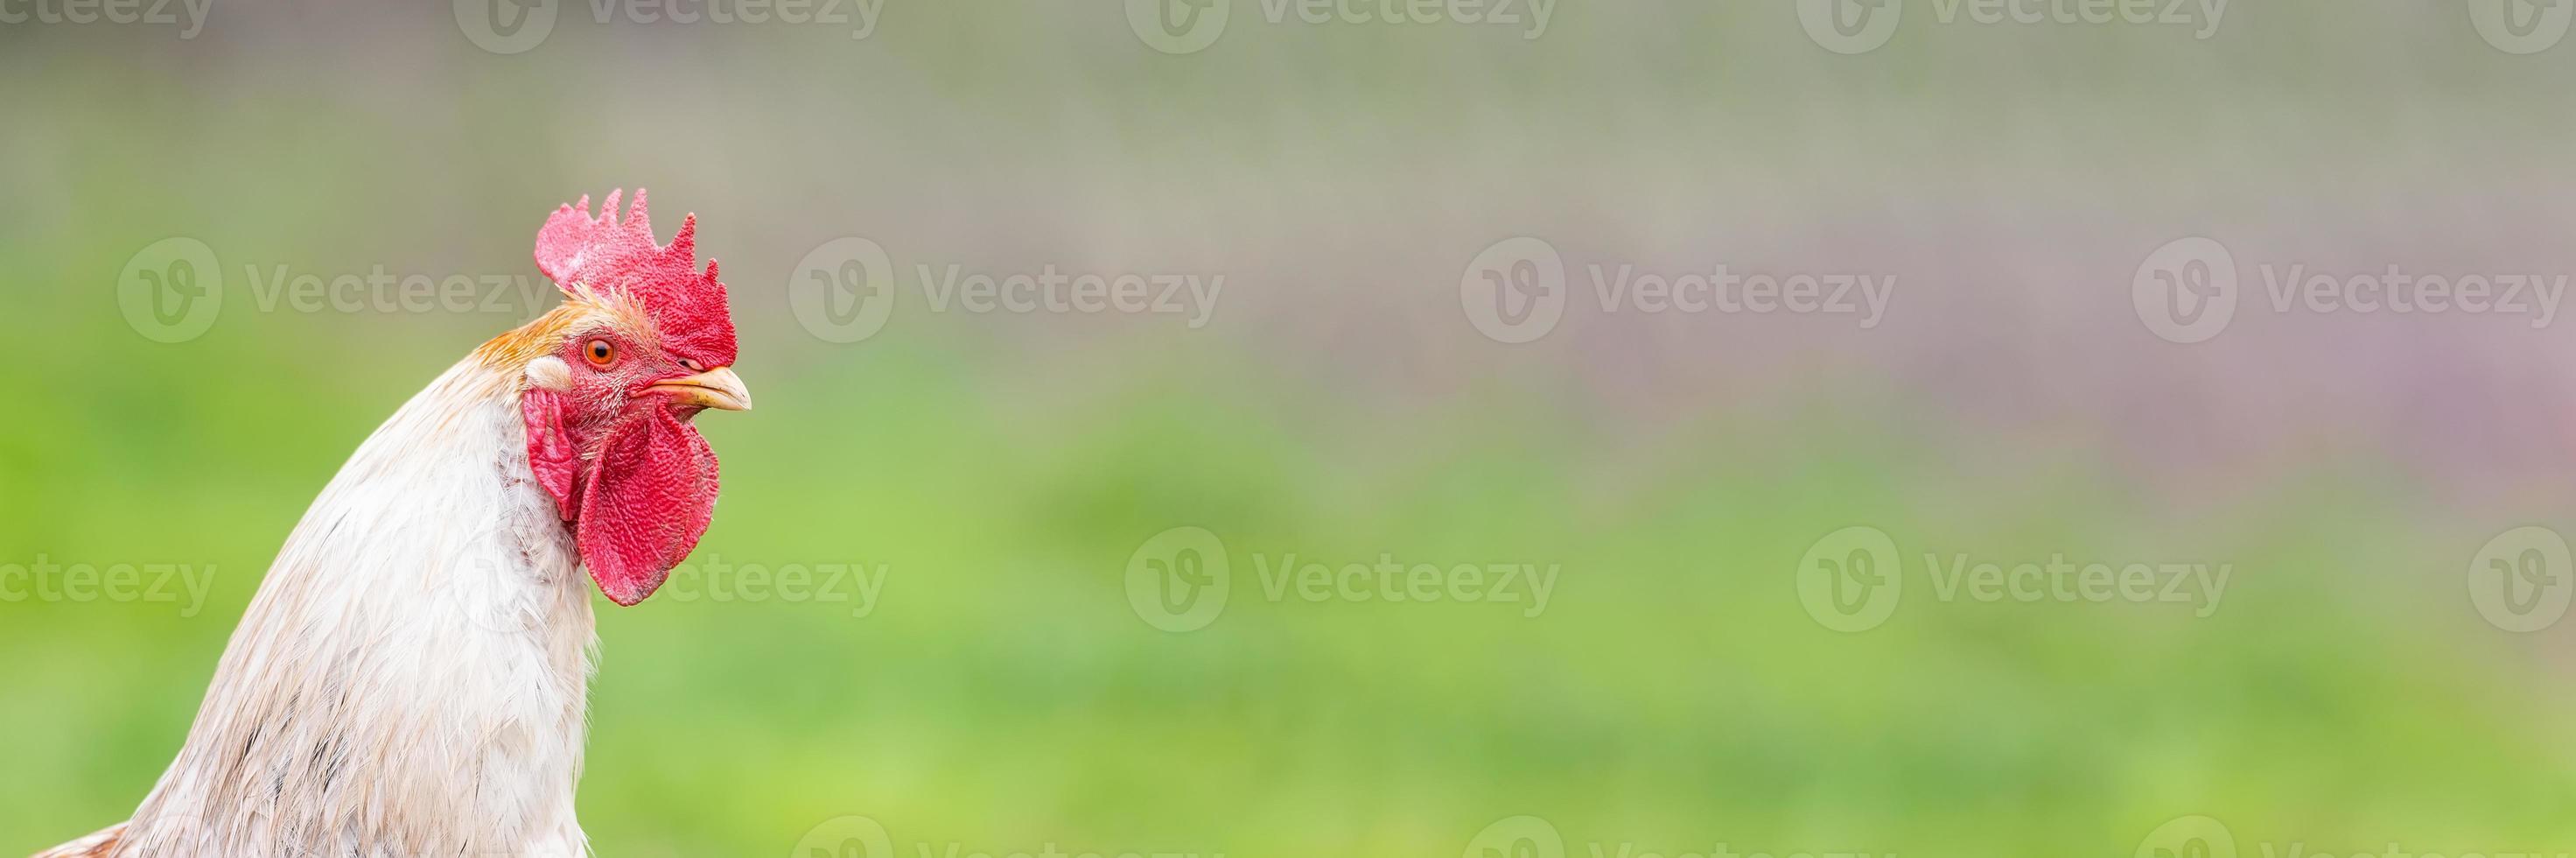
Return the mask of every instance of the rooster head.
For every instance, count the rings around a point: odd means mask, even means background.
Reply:
[[[683,221],[670,245],[656,244],[642,191],[621,221],[617,192],[610,192],[598,217],[591,216],[588,196],[553,213],[538,233],[534,252],[538,267],[566,293],[567,301],[540,319],[485,347],[502,369],[518,373],[530,468],[573,532],[582,563],[603,593],[619,605],[633,606],[651,594],[692,550],[710,522],[718,491],[718,460],[691,420],[704,409],[749,410],[751,397],[732,368],[737,346],[725,290],[712,260],[700,271],[694,257],[695,215]]]

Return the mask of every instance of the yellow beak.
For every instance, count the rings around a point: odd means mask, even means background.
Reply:
[[[741,379],[728,367],[718,367],[693,376],[665,380],[649,387],[647,391],[657,391],[671,394],[678,402],[709,408],[734,411],[748,411],[752,409],[751,397]]]

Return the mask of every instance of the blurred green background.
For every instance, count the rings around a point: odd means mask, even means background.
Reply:
[[[1184,55],[1149,48],[1115,2],[885,3],[864,34],[853,24],[667,24],[565,2],[538,44],[498,54],[467,36],[475,6],[216,2],[197,31],[145,24],[0,24],[0,330],[16,356],[0,450],[0,564],[186,564],[215,569],[204,602],[35,596],[0,603],[0,855],[31,852],[126,817],[177,749],[233,623],[304,506],[377,422],[477,343],[545,309],[514,297],[493,310],[297,309],[254,288],[272,273],[534,277],[529,241],[547,211],[581,194],[649,186],[666,236],[689,210],[730,285],[757,412],[700,421],[723,460],[726,495],[697,562],[883,570],[874,598],[715,597],[731,580],[702,566],[637,609],[603,608],[582,819],[602,856],[782,856],[845,815],[882,825],[897,854],[1477,855],[1505,817],[1539,817],[1567,855],[1860,852],[1922,856],[2149,854],[2175,819],[2217,819],[2238,851],[2512,853],[2576,849],[2573,624],[2514,634],[2474,606],[2481,546],[2513,526],[2576,527],[2568,337],[2512,318],[2279,312],[2262,303],[2257,267],[2570,272],[2576,44],[2514,56],[2480,38],[2471,2],[2238,2],[2208,40],[2179,27],[1944,23],[1917,1],[1884,47],[1845,57],[1807,38],[1792,3],[1563,3],[1536,39],[1512,25],[1275,22],[1244,0],[1214,44]],[[1608,312],[1591,303],[1588,264],[1658,271],[1870,272],[1899,278],[1885,317]],[[938,310],[914,270],[1224,275],[1212,316]],[[2228,564],[2234,575],[2214,613],[2168,604],[1936,599],[1932,566],[2074,561]],[[1546,606],[1269,598],[1258,571],[1292,554],[1305,561],[1557,566]],[[2139,323],[2131,279],[2157,246],[2192,234],[2218,237],[2248,271],[2243,310],[2218,339],[2179,346]],[[1497,343],[1461,310],[1471,259],[1514,235],[1546,240],[1571,269],[1563,321],[1533,343]],[[1821,536],[1857,524],[1887,533],[1903,560],[1902,603],[1874,629],[1833,631],[1803,605],[1796,581]],[[144,247],[175,235],[215,255],[224,304],[202,336],[157,343],[119,310],[120,273]],[[847,235],[883,246],[895,274],[884,328],[853,344],[822,338],[790,299],[809,252]],[[1211,624],[1175,633],[1130,602],[1128,566],[1177,526],[1221,539],[1232,593]]]

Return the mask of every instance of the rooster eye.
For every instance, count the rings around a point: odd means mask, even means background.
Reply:
[[[595,366],[606,367],[615,361],[616,351],[614,345],[605,340],[592,340],[587,344],[585,351],[588,361]]]

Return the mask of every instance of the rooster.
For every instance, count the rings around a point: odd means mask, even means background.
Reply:
[[[183,748],[131,819],[37,858],[438,858],[450,856],[584,856],[589,845],[574,813],[596,632],[582,572],[615,604],[631,607],[651,595],[709,526],[718,491],[718,460],[691,422],[704,409],[749,410],[750,397],[732,367],[738,345],[716,263],[695,267],[693,214],[666,247],[655,242],[642,189],[621,223],[615,191],[594,219],[588,197],[556,210],[536,235],[536,264],[568,297],[537,320],[483,344],[408,402],[359,447],[288,537],[226,649]]]

